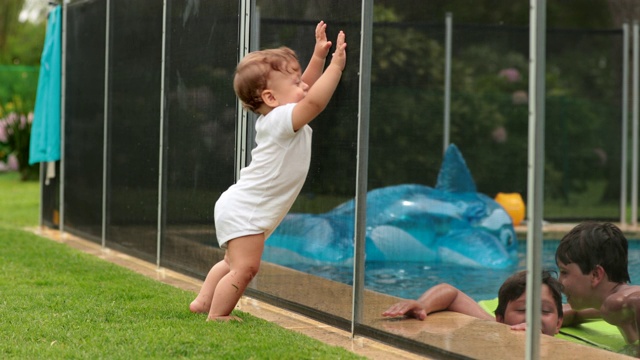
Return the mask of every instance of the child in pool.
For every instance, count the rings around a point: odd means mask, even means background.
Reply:
[[[581,323],[589,319],[600,318],[619,329],[628,345],[625,352],[640,356],[639,340],[640,308],[640,286],[629,285],[630,279],[628,271],[628,242],[619,228],[610,223],[585,222],[578,225],[562,238],[556,252],[556,262],[560,271],[559,278],[568,303],[565,307],[565,325],[569,326]]]
[[[447,310],[461,313],[481,319],[492,320],[509,325],[515,330],[526,330],[526,271],[521,271],[507,278],[500,288],[498,294],[498,305],[495,311],[495,317],[486,312],[481,306],[465,293],[448,284],[440,284],[433,287],[428,290],[416,300],[404,300],[393,305],[381,315],[388,317],[405,316],[423,320],[431,313]],[[563,321],[563,311],[561,285],[548,271],[544,271],[542,278],[543,285],[541,290],[542,312],[542,333],[553,336],[558,333]]]
[[[326,24],[322,21],[316,26],[314,52],[304,74],[294,52],[287,47],[251,52],[238,63],[234,80],[234,90],[245,108],[260,115],[256,122],[256,147],[252,152],[252,162],[240,172],[239,180],[221,195],[215,206],[214,215],[217,239],[220,247],[226,250],[224,259],[214,265],[208,274],[199,293],[190,305],[191,312],[208,313],[208,320],[240,320],[230,315],[249,283],[258,272],[265,242],[289,210],[303,186],[310,164],[312,129],[307,125],[324,110],[338,85],[346,62],[346,51],[345,34],[340,30],[330,65],[323,72],[325,61],[332,44],[326,37]]]

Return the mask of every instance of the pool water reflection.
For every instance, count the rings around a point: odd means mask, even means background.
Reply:
[[[365,285],[367,289],[404,298],[414,299],[418,297],[427,289],[437,284],[445,282],[451,284],[468,294],[476,301],[496,298],[498,290],[503,281],[514,272],[526,268],[526,242],[520,242],[518,251],[519,255],[519,264],[512,269],[498,270],[469,268],[443,264],[428,266],[423,264],[400,262],[380,262],[367,264],[365,274]],[[294,268],[318,276],[348,284],[352,284],[352,267],[318,266],[301,265]],[[640,284],[640,241],[629,240],[629,272],[633,284]],[[543,245],[543,268],[557,271],[554,257],[559,241],[546,240]]]

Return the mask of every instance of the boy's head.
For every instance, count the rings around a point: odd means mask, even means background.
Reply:
[[[507,325],[516,325],[526,322],[526,271],[521,271],[507,278],[499,290],[498,297],[498,306],[495,311],[496,320]],[[562,302],[562,287],[558,280],[553,277],[551,272],[547,271],[543,271],[542,278],[543,285],[541,291],[541,306],[542,312],[541,317],[543,333],[552,336],[557,334],[562,324],[563,313]]]
[[[619,228],[610,223],[585,222],[578,225],[562,238],[556,252],[556,263],[567,265],[574,263],[580,268],[581,272],[585,275],[591,272],[599,265],[603,268],[609,280],[613,282],[630,282],[630,277],[628,271],[628,244],[627,240]]]
[[[300,71],[300,66],[296,55],[294,51],[286,47],[281,47],[276,49],[270,49],[251,52],[244,57],[237,66],[234,78],[234,91],[246,109],[258,113],[260,108],[264,104],[263,91],[269,87],[268,81],[272,72],[278,72],[286,74],[294,74]]]

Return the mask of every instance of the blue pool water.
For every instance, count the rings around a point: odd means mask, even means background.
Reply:
[[[367,264],[365,275],[365,285],[367,289],[404,298],[414,299],[419,297],[425,290],[440,283],[449,283],[468,294],[476,301],[496,298],[500,286],[506,278],[515,272],[526,268],[526,242],[519,242],[519,263],[516,268],[503,270],[477,269],[441,264],[430,266],[414,263],[397,263],[391,262]],[[348,284],[352,284],[352,268],[348,267],[322,266],[298,266],[296,269],[322,277]],[[629,241],[629,270],[631,278],[633,284],[640,284],[640,241]],[[547,240],[543,242],[543,265],[544,269],[557,270],[554,256],[559,241]]]

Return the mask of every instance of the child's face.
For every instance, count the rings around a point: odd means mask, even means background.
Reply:
[[[593,307],[588,301],[591,291],[591,274],[583,274],[579,266],[575,263],[565,264],[560,261],[556,261],[559,269],[559,277],[558,279],[563,286],[563,291],[566,295],[567,301],[573,309],[578,310]]]
[[[541,290],[541,311],[542,333],[551,336],[557,334],[562,324],[562,318],[559,318],[556,304],[553,297],[552,291],[547,284],[543,284]],[[508,303],[505,311],[504,318],[496,317],[496,321],[509,325],[518,325],[526,322],[526,291],[520,297]]]
[[[296,103],[302,100],[306,96],[309,86],[301,80],[301,75],[300,71],[288,72],[272,71],[269,76],[267,86],[277,103],[276,106],[285,105],[291,103]]]

